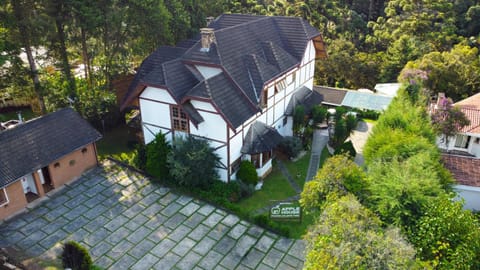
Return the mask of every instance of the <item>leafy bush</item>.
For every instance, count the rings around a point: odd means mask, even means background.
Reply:
[[[171,152],[171,147],[166,140],[165,135],[160,132],[155,136],[155,139],[146,146],[146,168],[147,172],[161,180],[165,180],[169,175],[169,168],[167,165],[167,158]],[[140,159],[138,162],[142,162]]]
[[[359,117],[363,119],[367,119],[376,120],[379,118],[380,114],[381,113],[374,110],[355,110],[358,114]]]
[[[324,122],[327,116],[327,111],[328,109],[326,107],[318,105],[317,105],[312,108],[312,113],[311,111],[313,122],[314,120],[314,124],[318,124]]]
[[[353,158],[356,156],[356,151],[351,141],[347,141],[338,148],[336,149],[334,154],[337,155],[342,154],[346,154]]]
[[[290,237],[290,231],[289,227],[285,226],[274,221],[270,220],[269,216],[264,214],[265,215],[258,215],[253,218],[255,223],[256,224],[260,226],[271,230],[285,237]]]
[[[136,154],[133,162],[135,167],[141,170],[146,170],[147,158],[147,149],[145,145],[140,143],[136,145],[136,149],[135,152]]]
[[[69,241],[64,244],[62,255],[62,263],[64,268],[70,268],[73,270],[89,270],[92,266],[92,260],[86,248],[82,246],[78,243],[74,241]]]
[[[279,145],[280,150],[290,158],[293,158],[297,156],[302,150],[303,149],[301,140],[297,137],[290,136],[286,136],[283,140]]]
[[[245,161],[241,161],[239,170],[238,170],[237,174],[237,178],[246,184],[256,185],[258,182],[259,178],[254,165],[249,161],[243,160]]]
[[[251,196],[255,191],[255,185],[251,184],[247,184],[242,182],[241,180],[237,180],[238,184],[240,188],[240,198],[246,198]]]
[[[208,141],[202,139],[198,139],[192,136],[189,136],[185,138],[177,138],[174,142],[174,148],[168,156],[167,161],[171,176],[178,184],[189,187],[199,187],[206,190],[214,181],[218,179],[218,175],[216,169],[220,161],[220,159],[213,148],[209,145]]]

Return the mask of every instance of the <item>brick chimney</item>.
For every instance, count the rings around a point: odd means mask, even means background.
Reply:
[[[202,46],[201,51],[204,52],[208,52],[210,49],[211,44],[214,42],[215,38],[214,33],[214,29],[212,28],[202,28],[200,29],[201,37],[201,44]]]

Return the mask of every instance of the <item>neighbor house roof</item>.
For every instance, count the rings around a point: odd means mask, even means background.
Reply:
[[[442,154],[442,160],[446,168],[450,171],[457,182],[459,184],[465,185],[469,186],[480,187],[480,159],[474,157],[462,156],[446,154]]]
[[[268,126],[262,122],[256,121],[250,127],[245,138],[245,140],[242,147],[241,152],[245,154],[255,154],[264,152],[269,151],[276,147],[283,139],[283,138],[278,132],[275,128]]]
[[[191,99],[207,100],[213,103],[231,126],[236,128],[260,110],[261,93],[265,85],[286,72],[299,65],[310,40],[314,40],[314,44],[318,57],[326,55],[319,31],[303,19],[295,17],[263,16],[232,14],[223,14],[207,26],[213,30],[214,39],[208,51],[202,49],[202,42],[198,39],[189,40],[178,45],[182,47],[161,47],[145,59],[138,71],[123,101],[122,108],[126,107],[129,102],[140,94],[146,86],[162,87],[167,89],[180,105]],[[222,70],[221,74],[211,78],[205,79],[195,67],[196,65],[218,68]]]
[[[103,136],[96,130],[76,112],[70,108],[66,108],[29,121],[21,124],[11,129],[0,132],[0,187],[5,186],[32,172],[48,165],[62,157],[93,142],[97,141]]]
[[[322,103],[329,105],[331,105],[340,106],[342,103],[347,91],[346,89],[341,89],[324,86],[315,86],[314,85],[313,90],[320,94],[322,97]]]
[[[453,105],[459,106],[465,115],[470,121],[469,125],[462,128],[461,132],[468,133],[473,133],[480,134],[480,93],[472,96],[458,102]]]
[[[322,100],[322,95],[318,93],[315,91],[313,91],[307,87],[303,86],[303,87],[297,90],[293,95],[285,111],[285,115],[289,115],[290,116],[294,114],[294,109],[297,105],[301,105],[304,106],[305,112],[306,114],[310,113],[311,109],[316,105],[317,105],[321,104]]]
[[[394,97],[374,94],[356,91],[348,91],[344,98],[341,105],[350,107],[354,108],[371,110],[380,111],[386,110],[393,98]]]

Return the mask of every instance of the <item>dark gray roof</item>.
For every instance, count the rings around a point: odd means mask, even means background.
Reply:
[[[297,105],[301,105],[304,106],[306,114],[310,113],[311,109],[316,105],[320,105],[322,101],[323,100],[321,95],[317,92],[313,91],[307,87],[303,86],[294,93],[289,103],[286,108],[285,115],[293,115],[294,110]]]
[[[262,16],[231,14],[225,14],[220,16],[208,26],[214,29],[214,41],[208,52],[202,51],[198,37],[179,44],[178,50],[160,48],[146,59],[141,66],[125,97],[122,108],[139,94],[143,85],[166,86],[178,101],[186,102],[189,97],[198,97],[210,99],[221,109],[220,113],[236,128],[260,110],[260,96],[265,84],[300,64],[309,40],[319,36],[319,32],[303,19],[295,17]],[[203,65],[216,67],[222,69],[222,76],[207,83],[191,65]],[[213,89],[213,85],[225,87],[224,89]],[[246,109],[234,111],[233,108],[247,107]],[[238,117],[237,113],[245,113]]]
[[[314,85],[313,90],[318,93],[322,96],[323,103],[339,106],[341,105],[348,91],[343,89],[339,89],[330,87],[322,86],[315,86]]]
[[[0,132],[0,187],[5,186],[34,171],[48,165],[69,153],[82,147],[98,140],[103,136],[96,130],[76,112],[70,108],[66,108],[58,111],[29,121],[19,125],[11,129]]]
[[[241,152],[245,154],[255,154],[264,152],[269,151],[276,147],[284,138],[279,134],[275,128],[268,126],[262,122],[256,121],[250,127],[248,131],[242,146]]]

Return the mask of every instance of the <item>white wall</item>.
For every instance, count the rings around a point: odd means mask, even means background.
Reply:
[[[480,211],[480,188],[478,187],[474,187],[462,185],[454,185],[453,187],[454,189],[457,193],[457,200],[463,198],[465,203],[464,205],[464,209],[479,211]]]

